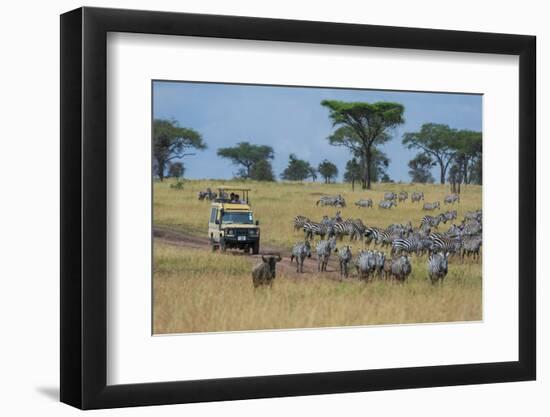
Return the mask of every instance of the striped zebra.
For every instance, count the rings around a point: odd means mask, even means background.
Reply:
[[[368,245],[372,242],[376,243],[377,242],[379,233],[382,229],[375,227],[365,227],[363,234],[364,241],[366,245]]]
[[[461,247],[461,238],[451,238],[446,236],[442,234],[437,234],[433,233],[429,236],[432,241],[431,253],[440,252],[454,254],[460,253]]]
[[[482,226],[479,222],[475,221],[469,221],[471,222],[463,223],[461,228],[462,230],[462,234],[466,236],[471,236],[480,234],[482,231]]]
[[[349,264],[352,260],[352,256],[351,247],[347,245],[342,247],[338,250],[339,261],[340,267],[340,272],[341,276],[348,277],[348,270]]]
[[[442,219],[439,215],[437,216],[426,215],[422,218],[421,223],[421,229],[423,225],[427,225],[430,227],[438,228],[439,225]]]
[[[457,210],[453,210],[443,213],[443,214],[445,217],[446,221],[452,221],[456,219],[457,219]]]
[[[396,193],[392,192],[386,192],[384,195],[384,200],[397,200],[398,196]]]
[[[460,203],[460,197],[458,194],[455,193],[445,196],[444,200],[444,204],[451,204],[456,203],[454,202]]]
[[[475,259],[480,260],[480,251],[482,243],[482,239],[479,235],[474,237],[466,237],[462,242],[462,246],[461,257],[463,261],[465,256],[472,257],[475,261]]]
[[[345,199],[340,195],[336,195],[338,196],[324,196],[319,199],[316,203],[316,206],[325,206],[346,207]]]
[[[320,236],[321,239],[324,239],[327,235],[331,234],[332,226],[320,223],[312,222],[306,222],[303,227],[305,234],[305,240],[313,239],[314,235]]]
[[[367,198],[365,199],[361,199],[354,203],[358,208],[372,208],[373,206],[373,201],[371,198]]]
[[[437,202],[429,203],[424,203],[423,208],[423,210],[427,211],[431,211],[437,209],[435,208],[440,209],[440,204],[437,200]]]
[[[478,210],[476,211],[467,211],[464,216],[464,220],[465,222],[467,221],[474,220],[479,222],[480,224],[482,221],[482,210]]]
[[[404,253],[410,254],[414,253],[419,254],[421,247],[421,243],[419,239],[414,237],[405,239],[400,238],[393,240],[391,244],[392,246],[391,255],[401,255]]]
[[[293,223],[293,227],[294,231],[297,231],[304,228],[305,223],[312,221],[307,217],[299,215],[298,215],[294,218]]]
[[[311,258],[311,243],[307,240],[304,242],[300,242],[294,245],[292,249],[290,261],[291,265],[295,257],[297,265],[296,273],[303,273],[303,267],[304,261],[306,257]]]
[[[411,197],[411,202],[419,202],[422,200],[424,200],[424,193],[422,192],[412,192]]]
[[[408,192],[404,191],[400,191],[398,197],[398,201],[401,202],[406,201],[408,198]]]
[[[384,209],[391,209],[391,207],[397,207],[397,205],[394,200],[383,200],[379,202],[379,208]]]
[[[317,256],[318,262],[318,271],[321,272],[325,271],[332,251],[336,249],[336,241],[335,237],[331,237],[330,239],[326,240],[322,240],[317,244],[316,249]]]
[[[345,236],[349,236],[350,240],[359,239],[361,238],[361,231],[352,219],[340,222],[335,223],[332,227],[332,234],[338,238],[342,239]]]
[[[443,253],[435,253],[431,254],[427,261],[427,265],[428,275],[433,285],[437,282],[443,283],[443,279],[444,279],[448,272],[448,262],[449,252]]]
[[[391,245],[393,240],[394,240],[394,235],[391,233],[385,230],[379,230],[377,234],[377,238],[375,242],[375,246],[377,243],[383,247],[389,246]],[[398,238],[401,236],[395,236]]]
[[[361,250],[358,255],[357,260],[356,258],[355,265],[356,269],[359,279],[368,279],[370,275],[373,275],[376,270],[376,257],[373,251],[369,251]]]
[[[392,278],[397,279],[396,280],[404,282],[412,271],[412,266],[409,257],[403,255],[397,258],[392,260],[391,267],[390,271]]]

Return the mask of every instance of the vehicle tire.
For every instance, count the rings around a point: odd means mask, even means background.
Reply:
[[[252,249],[252,253],[255,255],[259,253],[260,246],[260,242],[258,239],[253,245]]]

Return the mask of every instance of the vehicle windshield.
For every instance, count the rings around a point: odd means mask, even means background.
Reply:
[[[250,212],[230,212],[226,211],[223,213],[222,222],[224,224],[253,224],[253,214]]]

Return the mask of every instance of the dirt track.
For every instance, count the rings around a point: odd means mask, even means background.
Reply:
[[[250,255],[246,254],[242,251],[227,249],[226,256],[245,256],[250,259],[251,264],[256,264],[262,255],[273,254],[280,254],[283,259],[277,265],[278,271],[283,273],[288,276],[293,275],[303,277],[319,274],[317,270],[318,266],[316,256],[313,248],[312,258],[306,258],[304,265],[304,273],[299,275],[296,271],[296,263],[290,264],[290,249],[261,245],[260,255]],[[153,227],[153,232],[154,238],[166,244],[177,246],[210,251],[211,249],[208,238],[199,237],[188,235],[184,233],[171,230]],[[323,277],[327,278],[340,280],[339,268],[337,258],[337,254],[333,254],[330,259],[327,268],[327,272],[323,273]]]

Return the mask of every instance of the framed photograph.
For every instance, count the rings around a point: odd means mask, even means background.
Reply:
[[[81,8],[61,15],[61,401],[83,409],[198,402],[533,380],[536,376],[536,236],[535,37],[530,36],[242,17],[92,8]]]

